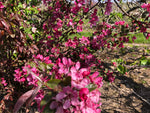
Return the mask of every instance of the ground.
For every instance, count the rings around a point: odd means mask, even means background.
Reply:
[[[102,113],[150,113],[150,68],[149,66],[145,67],[138,66],[133,68],[128,65],[134,63],[137,59],[140,59],[143,55],[147,57],[150,57],[150,53],[145,53],[145,49],[146,50],[150,49],[150,45],[147,45],[133,44],[131,48],[131,46],[127,44],[125,50],[124,48],[123,53],[118,53],[119,50],[111,51],[107,52],[107,54],[104,52],[102,56],[106,58],[108,57],[107,62],[109,63],[112,59],[116,58],[120,58],[126,61],[126,64],[128,64],[127,68],[129,68],[130,69],[128,73],[123,75],[119,74],[119,76],[117,76],[114,82],[110,84],[104,82],[104,84],[100,91],[101,91],[101,99],[102,105],[101,107]]]

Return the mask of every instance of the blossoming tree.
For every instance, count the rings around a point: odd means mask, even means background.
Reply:
[[[110,24],[105,21],[99,21],[97,6],[102,7],[103,2],[105,2],[105,12],[104,14],[109,16],[112,10],[112,4],[111,0],[104,0],[106,1],[99,0],[90,8],[85,4],[85,0],[75,0],[71,1],[61,0],[43,0],[42,3],[38,0],[31,1],[27,0],[19,2],[16,0],[13,5],[8,2],[0,2],[0,13],[4,16],[1,16],[0,26],[4,33],[9,32],[8,38],[11,40],[16,39],[16,47],[11,45],[14,49],[10,52],[13,56],[17,55],[23,63],[18,62],[14,62],[17,66],[13,68],[13,80],[25,87],[30,87],[30,90],[21,95],[16,103],[13,112],[17,113],[24,103],[30,105],[32,101],[36,101],[39,112],[46,112],[50,111],[58,113],[100,113],[101,100],[100,99],[101,94],[99,89],[103,84],[103,80],[106,80],[110,82],[114,81],[115,77],[112,71],[108,70],[105,66],[103,61],[95,53],[100,50],[107,49],[112,49],[116,47],[122,48],[124,42],[129,42],[128,32],[134,30],[124,21],[118,21],[113,24]],[[83,36],[80,38],[76,36],[70,39],[70,35],[74,34],[75,35],[80,33],[84,24],[84,19],[88,15],[90,15],[88,24],[89,23],[91,27],[98,24],[102,27],[93,32],[90,37]],[[146,27],[150,24],[135,19],[131,16],[124,12],[128,16],[133,19],[138,28],[141,32],[146,32]],[[8,77],[2,77],[2,83],[6,88],[8,80],[4,79]],[[141,8],[145,8],[149,13],[149,4],[143,4]],[[15,60],[10,55],[8,63]],[[120,9],[123,10],[119,5],[118,1],[114,0]],[[11,14],[6,19],[5,14]],[[7,35],[2,35],[2,30],[0,37]],[[124,28],[127,32],[123,32]],[[20,56],[24,54],[24,58]],[[9,63],[13,66],[13,62]],[[38,6],[42,4],[42,7]]]

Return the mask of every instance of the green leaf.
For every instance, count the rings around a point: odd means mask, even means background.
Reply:
[[[48,64],[47,66],[46,64],[46,69],[51,69],[53,66],[53,64]]]
[[[146,58],[145,60],[141,60],[140,63],[140,65],[146,65],[148,61]]]
[[[46,68],[46,67],[45,63],[41,62],[40,61],[39,68],[41,70],[45,70]]]
[[[90,92],[96,89],[97,88],[95,84],[89,84],[85,87],[88,88]]]
[[[117,67],[117,69],[121,74],[125,74],[125,73],[127,70],[124,66],[120,65]]]
[[[61,81],[60,85],[63,86],[71,86],[71,77],[69,76],[65,78],[63,79],[65,80]]]
[[[150,65],[150,58],[147,62],[147,65]]]
[[[124,62],[123,59],[114,59],[110,61],[113,62],[117,62],[119,64]]]
[[[30,66],[32,67],[36,67],[36,64],[33,62],[29,62]]]
[[[55,111],[50,109],[50,101],[45,107],[42,113],[55,113]]]
[[[54,80],[49,80],[46,85],[51,88],[54,89],[56,88],[61,81],[62,80],[56,79],[52,79]]]
[[[45,106],[43,105],[49,104],[47,103],[51,101],[50,100],[52,97],[52,92],[50,92],[46,94],[42,100],[40,104],[40,106]]]

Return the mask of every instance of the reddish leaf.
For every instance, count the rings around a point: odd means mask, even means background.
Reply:
[[[33,48],[38,51],[39,50],[37,46],[36,45],[32,45]]]
[[[17,101],[14,107],[13,113],[17,113],[21,107],[27,100],[28,99],[30,98],[34,90],[29,90],[29,91],[23,94]]]
[[[0,28],[3,28],[4,26],[0,20]]]
[[[9,29],[9,26],[6,21],[1,21],[4,26],[8,29]]]
[[[23,50],[23,47],[21,46],[19,46],[19,50],[22,54]]]
[[[25,38],[25,34],[24,33],[20,31],[20,34],[21,38]]]
[[[42,85],[40,82],[39,84],[34,90],[31,96],[27,101],[26,107],[27,106],[31,105],[30,104],[36,96]]]
[[[29,38],[32,40],[33,40],[33,36],[30,34],[28,34]]]

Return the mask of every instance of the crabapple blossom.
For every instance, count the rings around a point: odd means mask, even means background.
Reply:
[[[1,1],[0,3],[0,11],[2,11],[4,7],[3,3]]]
[[[60,66],[59,73],[62,74],[68,74],[69,72],[70,66],[74,63],[70,60],[72,59],[68,59],[65,57],[62,58],[62,64],[60,61],[58,64],[59,68]]]
[[[79,96],[82,101],[86,100],[88,97],[87,96],[89,92],[88,88],[82,88],[81,90],[80,88],[79,95]]]
[[[2,80],[1,83],[2,84],[5,86],[7,85],[7,83],[5,79],[3,78],[0,79]]]
[[[111,0],[107,0],[107,3],[105,11],[105,15],[110,15],[110,14],[112,10],[112,4]]]

